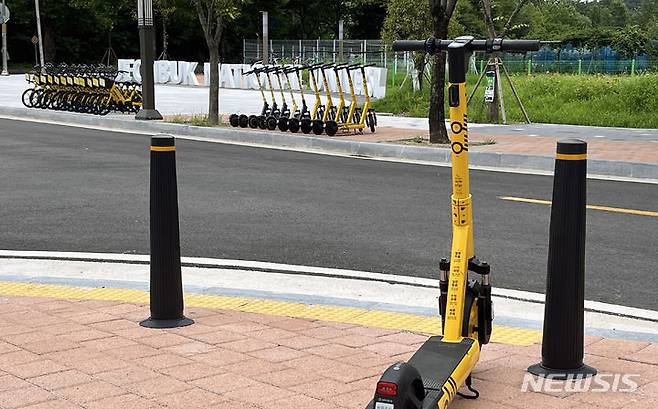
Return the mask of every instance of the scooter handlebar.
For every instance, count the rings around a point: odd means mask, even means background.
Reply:
[[[538,51],[542,45],[548,43],[537,40],[519,40],[503,39],[499,38],[483,40],[476,40],[466,37],[461,37],[454,40],[443,40],[432,38],[425,40],[399,40],[393,42],[392,47],[393,51],[424,51],[431,54],[439,52],[446,51],[450,48],[462,46],[469,51],[479,51],[494,52],[498,51],[517,52]]]
[[[393,51],[426,51],[426,44],[428,40],[397,40],[392,43],[392,47]]]

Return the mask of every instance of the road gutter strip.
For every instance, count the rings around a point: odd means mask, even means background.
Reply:
[[[0,118],[45,122],[56,124],[105,129],[111,131],[150,134],[165,133],[180,137],[205,138],[216,142],[313,153],[407,162],[443,166],[450,165],[450,149],[429,147],[411,146],[402,144],[350,141],[286,133],[215,127],[211,128],[161,122],[137,121],[132,118],[103,117],[92,115],[21,108],[0,107]],[[490,152],[471,151],[469,157],[471,163],[475,169],[521,172],[525,171],[551,174],[554,168],[554,158],[547,156]],[[588,159],[588,177],[605,179],[611,177],[626,178],[636,181],[654,183],[658,182],[658,164],[592,159]]]

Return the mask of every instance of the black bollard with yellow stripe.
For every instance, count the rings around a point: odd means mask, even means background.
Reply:
[[[553,193],[551,212],[546,297],[543,329],[542,362],[528,368],[529,373],[555,379],[580,378],[595,375],[597,370],[583,363],[584,349],[584,297],[585,265],[586,221],[586,191],[587,143],[576,139],[558,140],[555,167]]]
[[[177,185],[174,137],[166,135],[157,135],[152,137],[150,151],[150,308],[151,314],[150,318],[140,322],[141,326],[153,328],[170,328],[191,325],[194,321],[184,316],[181,269]]]

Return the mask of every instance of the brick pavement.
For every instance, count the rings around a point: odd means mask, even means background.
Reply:
[[[390,363],[407,359],[427,336],[402,331],[226,310],[188,309],[187,314],[197,321],[193,326],[167,330],[156,330],[139,327],[137,322],[148,315],[148,307],[142,304],[102,301],[20,297],[0,297],[0,408],[60,409],[81,408],[205,408],[284,409],[363,408],[370,398],[379,375]],[[538,360],[540,347],[536,345],[524,347],[491,343],[483,348],[481,361],[474,372],[474,385],[483,396],[475,401],[456,399],[452,408],[658,408],[658,344],[587,337],[586,361],[599,369],[600,373],[620,372],[639,375],[639,388],[633,392],[556,392],[549,393],[521,392],[520,385],[526,367]]]
[[[479,151],[548,156],[554,157],[558,137],[519,135],[493,135],[482,132],[476,128],[469,131],[469,139],[473,142],[493,142],[495,143],[471,147],[473,151]],[[652,141],[627,141],[602,138],[600,139],[588,139],[588,158],[593,159],[638,162],[658,164],[658,142]],[[419,137],[427,138],[426,132],[415,129],[406,129],[382,127],[374,134],[367,132],[362,135],[343,135],[336,139],[355,140],[373,142],[392,142]]]
[[[469,130],[469,137],[472,142],[487,143],[477,146],[472,146],[471,149],[477,151],[548,156],[554,157],[558,137],[519,134],[513,135],[495,135],[489,134],[477,128]],[[641,141],[616,140],[605,138],[588,138],[588,158],[593,159],[636,162],[658,164],[658,141]],[[428,137],[427,131],[419,129],[412,129],[392,127],[379,127],[374,134],[367,130],[362,134],[352,133],[336,134],[332,139],[372,142],[388,142],[392,143],[420,137],[427,141]],[[223,120],[228,123],[228,116],[224,115]],[[445,148],[440,145],[431,148]],[[330,138],[321,134],[320,138]]]

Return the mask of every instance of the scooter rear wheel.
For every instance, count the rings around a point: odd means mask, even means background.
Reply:
[[[245,128],[248,127],[249,123],[249,117],[246,115],[240,115],[239,118],[238,123],[241,128]]]
[[[231,126],[236,127],[239,125],[239,115],[237,114],[231,114],[229,118],[229,122]]]
[[[339,128],[337,122],[335,121],[328,121],[325,125],[325,133],[329,136],[334,136],[337,132]]]
[[[323,121],[319,120],[314,120],[312,123],[312,130],[315,135],[320,135],[323,133],[324,129],[324,125]]]
[[[288,124],[287,125],[289,130],[293,133],[297,133],[300,129],[300,124],[299,120],[295,118],[292,118],[288,120]]]
[[[248,126],[251,128],[258,128],[258,124],[259,124],[258,120],[258,116],[254,115],[252,115],[248,117]]]
[[[311,132],[312,128],[312,123],[310,119],[302,119],[300,126],[301,131],[305,134],[309,134]]]

